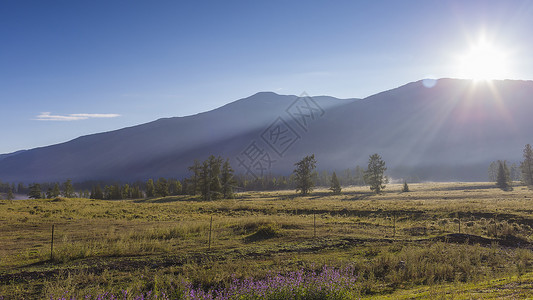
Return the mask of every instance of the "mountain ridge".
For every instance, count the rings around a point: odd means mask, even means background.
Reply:
[[[75,180],[142,180],[161,176],[182,178],[187,175],[187,168],[195,159],[204,160],[210,153],[230,158],[237,172],[243,173],[248,171],[241,163],[244,151],[252,144],[261,145],[263,151],[274,157],[265,171],[269,173],[291,173],[293,163],[306,154],[316,153],[319,169],[336,170],[357,165],[365,166],[369,154],[380,153],[388,164],[390,174],[397,177],[416,177],[426,180],[478,180],[486,178],[486,170],[490,161],[500,159],[519,160],[523,146],[533,137],[530,130],[532,123],[526,112],[533,110],[529,96],[533,94],[533,81],[493,81],[491,85],[486,83],[444,78],[435,81],[435,86],[427,87],[422,79],[360,99],[339,99],[327,96],[299,97],[292,95],[280,95],[273,92],[260,92],[209,111],[189,116],[164,118],[126,128],[79,137],[63,143],[32,149],[8,156],[0,154],[0,180],[11,182],[28,182],[59,181],[68,178]],[[275,149],[281,145],[269,144],[267,131],[277,127],[288,130],[294,140],[288,149]],[[497,140],[505,141],[505,145],[498,144]]]

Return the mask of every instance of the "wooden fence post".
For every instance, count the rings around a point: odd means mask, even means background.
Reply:
[[[495,238],[498,238],[498,233],[497,218],[495,213],[494,215],[494,219],[493,217],[494,223],[494,234]]]
[[[314,229],[314,238],[316,238],[316,215],[317,214],[313,213],[313,221],[314,225],[313,223]]]
[[[53,260],[53,255],[54,239],[54,230],[55,225],[53,223],[52,227],[51,242],[50,262],[51,261]]]
[[[394,213],[393,216],[393,238],[395,237],[396,231],[396,213]]]
[[[213,218],[211,215],[210,222],[209,233],[208,244],[208,248],[210,252],[211,249],[211,242],[212,230],[212,226]]]

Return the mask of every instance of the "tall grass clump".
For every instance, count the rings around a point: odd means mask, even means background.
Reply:
[[[280,230],[279,225],[272,223],[268,224],[267,224],[259,226],[255,233],[247,237],[247,240],[253,241],[256,240],[260,240],[272,238],[279,236],[281,234]]]

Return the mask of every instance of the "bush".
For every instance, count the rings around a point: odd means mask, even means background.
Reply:
[[[52,200],[50,201],[53,202],[64,202],[68,200],[68,198],[62,197],[57,197]]]
[[[279,236],[281,232],[280,228],[277,224],[273,223],[269,223],[269,224],[262,225],[257,229],[258,230],[247,238],[250,240],[260,240],[272,238]]]

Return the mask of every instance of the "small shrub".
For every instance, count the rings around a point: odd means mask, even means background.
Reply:
[[[236,224],[230,226],[234,233],[240,235],[245,235],[255,231],[260,227],[264,225],[270,223],[266,220],[260,219],[253,219],[255,220],[250,220],[242,221]]]
[[[53,202],[64,202],[68,200],[68,198],[62,197],[57,197],[52,200],[50,201]]]
[[[276,237],[280,235],[280,229],[278,225],[274,223],[270,223],[268,224],[262,225],[257,229],[258,230],[247,238],[250,240],[259,240],[272,238]]]

